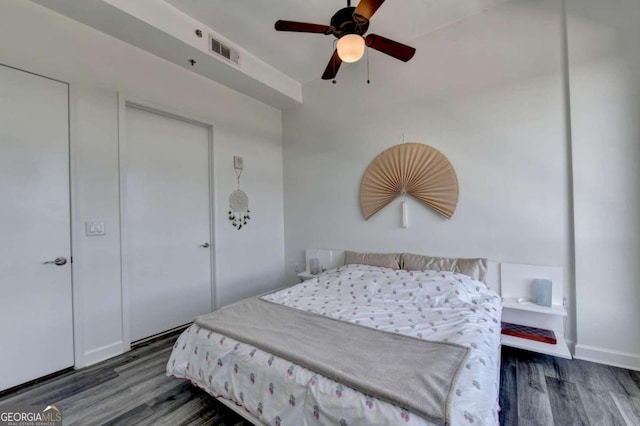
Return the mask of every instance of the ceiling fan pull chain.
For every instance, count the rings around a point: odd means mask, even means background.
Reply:
[[[333,73],[334,77],[332,80],[332,84],[336,84],[337,82],[335,75],[336,76],[337,75],[336,64],[336,60],[337,62],[335,55],[333,55],[331,60],[333,67]],[[333,41],[334,47],[334,51],[337,51],[337,44],[339,39],[337,39]]]
[[[370,48],[366,47],[366,53],[367,77],[367,84],[370,84],[370,74],[369,55],[369,49]]]

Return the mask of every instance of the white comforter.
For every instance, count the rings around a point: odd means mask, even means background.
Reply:
[[[365,326],[431,340],[459,343],[471,349],[467,364],[459,379],[453,404],[452,424],[498,425],[499,358],[501,305],[499,296],[481,283],[466,276],[449,272],[421,271],[406,271],[360,265],[349,265],[324,273],[319,277],[265,296],[266,300]],[[194,324],[183,333],[177,341],[167,366],[167,374],[188,379],[216,397],[223,397],[235,402],[266,423],[274,425],[376,425],[389,424],[426,425],[430,423],[412,413],[388,403],[370,397],[261,350],[199,327]]]

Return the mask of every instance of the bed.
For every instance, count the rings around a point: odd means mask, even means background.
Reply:
[[[388,267],[359,264],[349,264],[326,272],[311,280],[261,296],[263,301],[368,328],[424,340],[461,345],[469,350],[452,389],[451,410],[445,423],[456,425],[467,424],[498,425],[498,408],[501,304],[499,296],[479,280],[455,271],[431,270],[400,270]],[[373,397],[264,350],[216,332],[195,323],[183,332],[176,342],[167,366],[167,375],[188,380],[257,424],[278,425],[330,424],[343,426],[383,424],[432,425],[437,423],[389,401]]]

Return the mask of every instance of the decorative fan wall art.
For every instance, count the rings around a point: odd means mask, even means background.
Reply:
[[[367,220],[399,196],[406,194],[410,195],[433,209],[447,219],[451,218],[457,205],[459,192],[457,176],[453,167],[445,155],[431,146],[419,143],[406,143],[391,147],[377,156],[367,169],[362,179],[360,190],[360,204],[363,215]]]

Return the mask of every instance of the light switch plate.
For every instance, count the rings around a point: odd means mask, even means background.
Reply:
[[[239,156],[234,156],[234,168],[238,170],[242,170],[243,168],[243,158]]]
[[[105,226],[103,221],[87,221],[86,223],[85,221],[86,235],[89,236],[100,236],[105,235]]]

